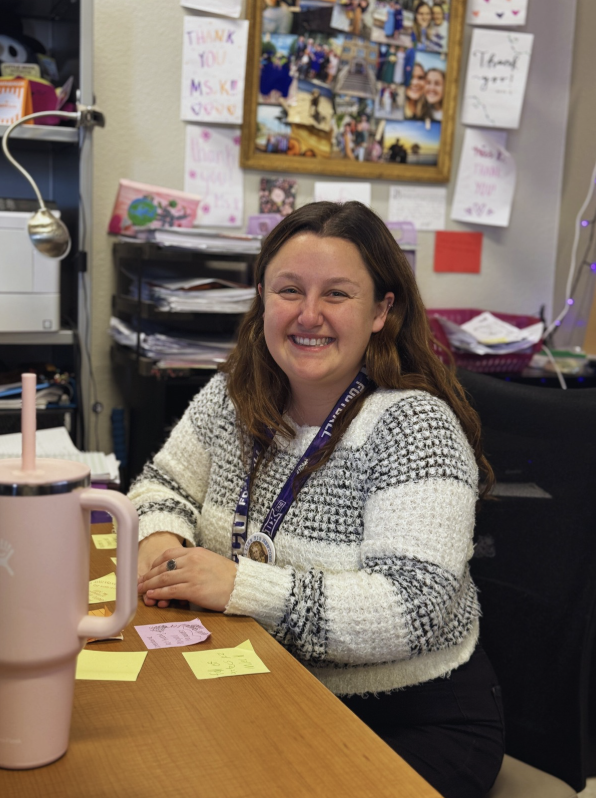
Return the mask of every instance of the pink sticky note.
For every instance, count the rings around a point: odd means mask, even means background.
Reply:
[[[202,642],[208,638],[211,634],[203,625],[198,618],[190,621],[178,623],[174,622],[152,625],[134,626],[148,649],[187,646]]]

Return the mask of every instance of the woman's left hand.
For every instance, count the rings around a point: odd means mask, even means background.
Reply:
[[[233,561],[203,548],[191,548],[179,547],[166,550],[155,562],[152,568],[146,573],[139,577],[138,592],[155,601],[176,599],[185,600],[210,610],[223,611],[228,603],[233,589],[237,568]],[[176,564],[175,570],[168,570],[166,563],[173,559]]]

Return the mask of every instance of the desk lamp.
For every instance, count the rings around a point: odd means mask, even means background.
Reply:
[[[71,247],[71,239],[66,225],[47,208],[37,185],[31,176],[11,155],[8,148],[8,140],[13,131],[19,126],[30,120],[50,116],[74,120],[77,128],[81,127],[88,129],[97,126],[104,127],[105,123],[104,115],[94,106],[77,105],[77,112],[55,111],[45,111],[33,113],[23,117],[8,127],[2,139],[2,149],[8,160],[30,183],[36,195],[40,207],[28,221],[28,233],[33,246],[42,254],[50,258],[60,260],[67,256]]]

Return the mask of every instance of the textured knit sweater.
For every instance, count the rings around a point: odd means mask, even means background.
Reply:
[[[225,613],[252,616],[338,696],[390,691],[445,675],[468,660],[477,642],[479,609],[475,587],[469,574],[478,474],[473,453],[454,413],[444,402],[422,391],[378,390],[367,398],[326,464],[308,478],[284,519],[275,538],[276,565],[240,558],[234,587]],[[226,391],[226,376],[217,374],[192,402],[160,452],[145,468],[129,494],[140,515],[140,538],[166,529],[226,557],[232,557],[232,520],[245,475],[237,417]],[[289,442],[278,436],[279,451],[254,480],[247,535],[260,531],[264,518],[292,470],[316,434],[316,427],[296,427],[296,437]]]

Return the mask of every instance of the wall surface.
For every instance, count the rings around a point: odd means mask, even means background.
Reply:
[[[99,396],[106,409],[99,423],[102,446],[110,451],[109,409],[122,401],[110,370],[108,326],[114,279],[111,251],[113,239],[105,234],[120,177],[175,188],[183,188],[184,142],[185,123],[180,120],[180,93],[182,21],[185,11],[176,0],[144,0],[141,7],[135,0],[95,0],[95,85],[97,101],[107,117],[106,129],[94,133],[93,298],[92,352]],[[511,224],[507,229],[464,225],[449,221],[446,229],[479,230],[485,233],[481,275],[434,274],[433,265],[434,234],[420,233],[416,275],[428,307],[476,307],[520,313],[535,313],[544,305],[549,318],[553,299],[563,168],[575,164],[574,153],[568,150],[565,162],[565,139],[575,23],[575,0],[532,0],[524,31],[536,34],[520,130],[509,132],[507,147],[517,160],[518,180]],[[245,215],[258,212],[258,181],[264,172],[245,172]],[[386,218],[388,204],[389,182],[375,181],[372,187],[372,207]],[[298,176],[298,204],[312,200],[315,177]],[[450,203],[463,135],[463,126],[457,125],[454,149],[454,165],[449,191]],[[584,50],[592,45],[588,28],[577,28]],[[462,64],[466,63],[471,29],[467,30]],[[590,70],[577,77],[590,88]],[[593,0],[579,0],[583,16]],[[574,165],[573,174],[582,172],[582,165]],[[566,183],[567,194],[574,194],[573,187]],[[574,137],[581,135],[570,121]]]

